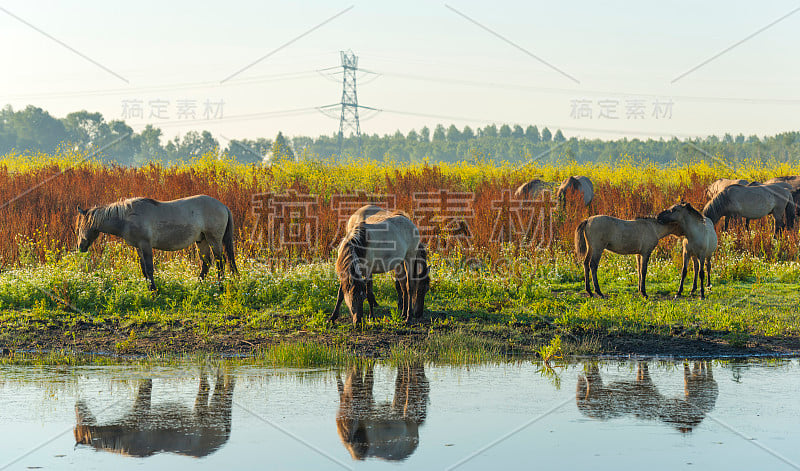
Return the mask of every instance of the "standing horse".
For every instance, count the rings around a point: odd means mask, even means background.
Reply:
[[[707,203],[702,212],[703,216],[709,217],[714,225],[724,216],[737,216],[749,219],[759,219],[772,213],[775,223],[775,234],[779,234],[785,227],[794,227],[795,211],[792,196],[790,192],[782,182],[774,184],[760,184],[749,186],[744,186],[736,184],[729,186]]]
[[[149,282],[149,289],[155,291],[153,256],[153,249],[171,251],[181,250],[196,242],[202,263],[200,278],[204,279],[209,270],[212,251],[216,262],[220,283],[224,277],[224,255],[233,274],[238,273],[235,261],[233,241],[234,227],[231,211],[222,203],[214,198],[203,194],[166,202],[145,198],[130,198],[106,205],[84,210],[79,207],[76,222],[78,249],[85,253],[101,232],[120,237],[136,249],[139,256],[142,273]]]
[[[363,300],[369,300],[371,313],[375,302],[374,297],[369,294],[368,286],[372,279],[373,274],[394,271],[400,289],[398,305],[403,307],[401,312],[407,323],[413,317],[418,318],[422,316],[424,309],[424,297],[429,287],[429,280],[425,248],[420,244],[419,231],[412,221],[402,212],[381,211],[366,218],[355,226],[340,243],[335,268],[341,285],[337,298],[337,303],[329,320],[335,321],[338,316],[338,310],[343,300],[349,308],[354,324],[359,324],[363,316]]]
[[[680,283],[676,298],[681,296],[687,271],[688,262],[691,258],[693,266],[694,276],[691,294],[695,294],[699,275],[701,299],[705,299],[704,280],[704,266],[707,274],[707,285],[711,287],[711,258],[717,246],[717,237],[713,222],[709,218],[705,217],[688,203],[679,203],[658,214],[656,219],[663,224],[676,223],[680,229],[679,235],[685,236],[682,242],[683,254],[683,263]]]
[[[766,181],[765,184],[782,183],[786,184],[790,190],[791,194],[792,194],[795,207],[795,221],[799,215],[800,217],[800,176],[781,176]]]
[[[372,365],[366,367],[365,372],[359,364],[351,367],[345,382],[337,375],[337,382],[340,404],[336,419],[337,432],[341,440],[354,459],[359,460],[372,457],[393,461],[405,460],[417,449],[419,441],[419,428],[426,420],[430,386],[422,365],[398,365],[394,396],[391,404],[384,403],[376,404],[373,395],[374,374]]]
[[[135,402],[129,413],[115,421],[99,424],[84,401],[76,403],[76,424],[74,431],[76,445],[87,445],[99,450],[137,457],[145,457],[162,452],[167,452],[196,457],[208,456],[220,448],[228,441],[231,431],[231,417],[234,380],[230,375],[218,373],[214,387],[213,394],[209,401],[209,387],[205,372],[201,372],[199,388],[193,411],[178,403],[165,403],[151,406],[152,379],[142,380],[139,385]]]
[[[514,195],[515,199],[533,200],[541,191],[549,189],[552,185],[552,183],[538,179],[534,179],[521,185],[515,190]]]
[[[559,201],[560,207],[563,209],[566,203],[566,196],[569,191],[575,191],[581,195],[585,206],[587,206],[592,202],[594,194],[593,184],[589,178],[585,176],[571,176],[563,182],[562,182],[557,191],[556,195]]]
[[[730,185],[737,184],[745,186],[749,184],[749,181],[741,179],[729,179],[723,178],[714,181],[708,185],[705,191],[705,195],[708,200],[712,199]],[[728,232],[728,226],[731,218],[725,217],[724,231]],[[749,229],[749,220],[746,220],[745,224]]]
[[[650,256],[660,239],[670,234],[674,234],[677,229],[675,224],[662,224],[654,218],[638,218],[634,220],[624,220],[609,216],[597,215],[584,220],[576,227],[574,243],[577,256],[583,259],[584,270],[585,288],[589,296],[593,296],[590,284],[590,269],[593,280],[595,291],[600,298],[605,297],[600,290],[597,274],[598,265],[603,253],[606,249],[619,254],[636,254],[637,270],[639,275],[638,290],[641,295],[646,298],[646,275]]]

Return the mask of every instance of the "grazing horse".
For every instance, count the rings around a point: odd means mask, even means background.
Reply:
[[[684,397],[670,398],[660,393],[651,379],[646,362],[638,362],[636,380],[618,381],[604,385],[596,364],[585,366],[585,374],[578,379],[576,390],[576,401],[578,409],[585,415],[594,419],[607,420],[629,414],[644,420],[657,420],[673,426],[682,433],[689,432],[701,423],[705,416],[714,408],[718,395],[718,386],[713,377],[710,362],[695,362],[691,371],[688,364],[684,363]]]
[[[238,273],[235,261],[233,241],[234,230],[232,213],[223,203],[205,194],[164,202],[146,198],[132,198],[85,210],[78,207],[76,226],[78,249],[85,253],[101,232],[120,237],[136,249],[139,256],[142,273],[149,282],[149,289],[155,291],[153,259],[153,249],[172,251],[181,250],[196,242],[202,263],[200,278],[204,278],[209,271],[212,251],[217,263],[218,277],[221,283],[224,276],[224,255],[233,274]]]
[[[398,367],[393,403],[376,404],[373,397],[374,374],[371,364],[364,372],[361,366],[352,366],[344,383],[338,375],[337,382],[340,404],[336,419],[337,433],[354,460],[361,460],[370,457],[393,461],[405,460],[417,449],[419,441],[419,428],[426,420],[430,386],[424,371],[424,367],[420,365]]]
[[[704,266],[707,274],[707,285],[711,287],[711,257],[716,249],[718,240],[713,222],[708,218],[704,216],[688,203],[679,203],[663,211],[657,215],[657,220],[663,224],[677,223],[680,230],[676,235],[684,235],[682,243],[683,253],[683,263],[680,283],[676,298],[681,296],[687,271],[688,262],[691,259],[693,265],[694,277],[691,294],[693,295],[697,288],[698,274],[700,279],[700,287],[701,299],[705,299],[704,280]]]
[[[142,380],[139,385],[136,399],[130,412],[121,418],[102,425],[97,424],[96,420],[83,400],[76,403],[76,424],[74,431],[76,445],[88,445],[99,451],[107,451],[135,457],[145,457],[162,452],[166,452],[195,457],[207,456],[219,449],[228,441],[231,431],[231,418],[234,377],[218,373],[212,397],[209,402],[209,387],[205,372],[202,372],[194,410],[190,410],[181,404],[168,403],[151,406],[152,379]]]
[[[705,191],[705,195],[708,200],[712,199],[730,185],[737,184],[745,186],[749,184],[749,181],[741,179],[729,179],[723,178],[714,181],[708,185]],[[725,217],[724,229],[727,233],[729,223],[731,218]],[[746,220],[745,224],[749,229],[749,220]],[[739,218],[733,218],[735,220]]]
[[[567,194],[570,190],[578,193],[583,196],[584,205],[587,206],[592,202],[594,194],[593,184],[589,178],[585,176],[571,176],[563,182],[561,184],[558,188],[556,195],[559,201],[561,210],[565,207]]]
[[[534,179],[521,185],[515,190],[514,195],[515,199],[531,200],[535,199],[540,192],[544,190],[548,190],[552,185],[552,183],[538,179]]]
[[[430,286],[429,271],[427,263],[427,252],[425,244],[419,243],[417,254],[412,273],[419,279],[416,290],[410,297],[416,300],[414,313],[417,318],[422,316],[424,309],[424,297]],[[352,214],[346,225],[346,233],[350,233],[361,223],[373,216],[383,217],[388,215],[395,214],[375,205],[365,205]],[[405,267],[401,275],[395,277],[395,287],[397,295],[398,313],[404,313],[407,300],[403,295],[402,285],[405,280]],[[374,309],[377,304],[373,290],[373,281],[371,277],[366,282],[366,295],[369,306],[369,317],[374,319]],[[339,310],[343,297],[341,284],[337,294],[337,302],[329,320],[333,321],[338,318]]]
[[[341,285],[334,310],[329,320],[335,321],[342,301],[348,306],[354,324],[359,324],[363,319],[363,300],[369,299],[371,313],[375,300],[368,295],[368,284],[372,279],[373,274],[394,271],[400,290],[399,297],[402,301],[402,314],[408,323],[412,317],[417,318],[422,316],[424,309],[424,298],[429,286],[429,279],[425,248],[421,246],[418,229],[405,213],[384,211],[372,215],[357,224],[340,243],[335,268]]]
[[[795,212],[792,196],[785,183],[775,183],[773,184],[760,184],[744,186],[736,184],[730,185],[708,202],[704,208],[702,214],[710,219],[715,225],[724,216],[738,216],[748,219],[759,219],[772,213],[775,223],[775,234],[779,234],[785,227],[791,228],[794,226]]]
[[[593,296],[590,284],[590,269],[593,280],[595,291],[600,298],[605,297],[600,290],[597,274],[597,270],[602,254],[606,249],[619,254],[636,254],[637,264],[637,270],[639,275],[638,290],[641,295],[646,298],[646,277],[648,264],[651,253],[657,245],[660,239],[670,234],[674,234],[677,229],[676,224],[662,224],[654,218],[638,218],[634,220],[624,220],[609,216],[601,215],[596,215],[582,221],[576,229],[574,242],[577,255],[583,259],[585,284],[585,288],[589,296]]]

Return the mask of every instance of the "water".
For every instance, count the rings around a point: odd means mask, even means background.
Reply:
[[[377,364],[374,369],[308,370],[232,367],[219,374],[208,368],[206,384],[202,384],[200,366],[153,367],[129,366],[95,367],[0,367],[0,469],[152,469],[347,469],[388,468],[402,464],[414,469],[733,469],[792,469],[800,460],[800,429],[798,360],[754,360],[750,361],[690,363],[613,361],[577,364],[548,373],[530,362],[495,366],[394,368]]]

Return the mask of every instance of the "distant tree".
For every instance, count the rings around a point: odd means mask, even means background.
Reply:
[[[417,142],[421,139],[420,138],[417,132],[413,129],[407,134],[407,139],[412,142]]]
[[[85,110],[69,113],[62,121],[69,140],[74,144],[78,145],[83,149],[96,148],[102,145],[101,141],[108,135],[109,129],[101,113],[97,112],[91,113]]]
[[[420,141],[424,143],[430,142],[430,132],[429,127],[425,126],[421,129],[420,134]]]
[[[534,143],[536,143],[540,142],[541,138],[537,127],[535,126],[531,126],[529,125],[526,129],[525,133],[525,137],[529,140]]]
[[[446,134],[446,138],[448,142],[455,143],[461,141],[462,137],[461,133],[455,125],[451,124],[447,130]]]
[[[14,113],[11,117],[11,125],[16,135],[16,148],[23,149],[37,150],[45,152],[53,152],[59,144],[67,140],[67,134],[63,123],[42,109],[34,106],[30,105],[23,110]]]
[[[436,127],[433,134],[433,142],[440,142],[445,141],[446,137],[446,133],[445,129],[443,125],[440,124],[436,126]]]
[[[281,132],[279,132],[272,144],[270,156],[270,163],[276,163],[284,161],[291,161],[295,160],[295,156],[291,147]]]
[[[160,142],[162,134],[161,129],[154,127],[148,123],[139,135],[139,151],[134,158],[135,164],[142,165],[150,161],[160,161],[165,159],[166,155],[165,151]]]
[[[488,125],[483,128],[482,136],[489,137],[497,137],[497,129],[496,125],[492,124]]]
[[[511,135],[515,138],[520,138],[524,137],[524,132],[523,128],[519,125],[514,125]]]
[[[566,140],[560,129],[559,128],[556,132],[555,136],[553,138],[554,142],[565,142]]]
[[[511,137],[511,128],[506,124],[504,124],[500,127],[499,132],[499,136],[502,138],[507,138]]]
[[[465,126],[462,132],[462,138],[465,140],[469,140],[474,138],[475,137],[475,133],[474,132],[469,126]]]
[[[546,127],[544,128],[543,128],[541,136],[542,136],[542,140],[543,142],[547,142],[551,141],[552,135],[550,130]]]
[[[742,144],[745,142],[745,138],[743,134],[739,133],[735,138],[735,143],[738,144]]]

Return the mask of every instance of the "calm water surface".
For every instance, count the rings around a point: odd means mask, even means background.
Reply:
[[[171,367],[112,366],[108,367],[0,367],[0,469],[124,469],[360,469],[405,466],[415,469],[726,469],[793,469],[800,460],[799,360],[753,360],[749,361],[667,362],[602,361],[577,364],[547,372],[531,362],[470,368],[422,366],[396,368],[382,365],[338,370],[299,370],[252,367],[205,368],[190,364]]]

